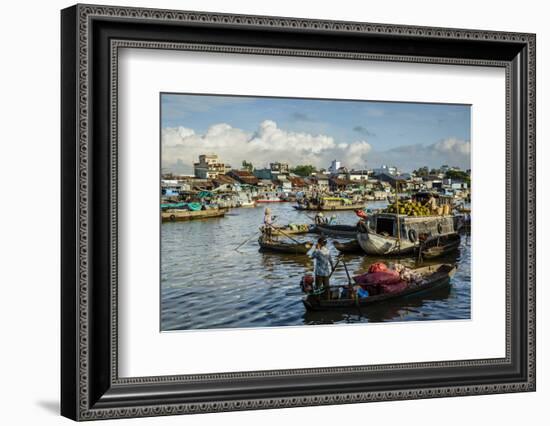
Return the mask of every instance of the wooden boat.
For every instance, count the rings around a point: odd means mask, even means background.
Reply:
[[[420,245],[420,239],[421,235],[442,236],[456,233],[453,216],[410,216],[392,213],[375,213],[369,217],[366,222],[360,222],[359,231],[356,237],[360,245],[367,254],[381,256],[394,256],[407,255],[413,253]]]
[[[459,213],[454,215],[454,218],[455,228],[458,232],[465,231],[469,232],[471,228],[471,215],[469,214],[465,214]]]
[[[293,226],[288,225],[284,226],[272,226],[272,235],[275,236],[294,235],[305,234],[310,232],[310,225],[306,224],[297,224]],[[264,226],[260,226],[260,230],[263,234],[264,230]]]
[[[461,240],[460,235],[456,233],[441,237],[432,239],[421,246],[421,254],[424,259],[431,259],[447,255],[458,249]]]
[[[283,200],[275,193],[265,193],[261,195],[256,199],[256,203],[276,203],[283,202]]]
[[[365,202],[358,202],[347,198],[335,197],[323,197],[319,200],[306,200],[293,207],[298,210],[315,211],[339,211],[350,210],[365,209]]]
[[[194,210],[172,209],[168,209],[161,212],[161,218],[162,222],[172,222],[194,220],[223,217],[227,211],[224,209],[211,209],[192,211]]]
[[[316,224],[316,232],[323,235],[328,236],[335,237],[352,238],[356,238],[358,230],[358,227],[355,225],[342,225],[334,224],[336,225],[324,224]]]
[[[423,276],[424,280],[421,284],[406,289],[398,293],[375,295],[362,298],[339,298],[327,300],[322,299],[320,295],[308,294],[302,299],[303,303],[307,310],[318,311],[345,309],[361,307],[408,297],[414,297],[446,287],[450,285],[450,279],[456,271],[456,265],[448,264],[438,264],[415,269],[415,271]],[[331,286],[331,288],[348,287],[345,285]]]
[[[289,243],[281,241],[273,240],[269,241],[262,236],[258,240],[261,250],[271,251],[283,253],[302,254],[306,254],[313,246],[313,244],[309,242],[299,243]]]
[[[339,252],[344,253],[362,253],[363,251],[361,247],[356,239],[350,241],[342,243],[337,241],[333,241],[334,246]]]

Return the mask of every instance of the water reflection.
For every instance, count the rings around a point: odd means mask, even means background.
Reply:
[[[338,324],[367,322],[470,318],[470,237],[462,237],[460,250],[444,259],[432,260],[431,263],[458,262],[458,271],[452,279],[450,288],[417,298],[371,306],[345,312],[306,312],[301,300],[299,282],[304,273],[313,272],[313,263],[308,256],[259,251],[256,231],[261,223],[264,208],[234,209],[226,217],[201,221],[165,223],[161,227],[161,324],[163,330],[256,327],[316,324]],[[356,274],[367,270],[370,264],[382,260],[386,262],[398,261],[411,266],[415,264],[415,258],[383,259],[348,253],[345,257],[350,273]],[[280,223],[310,223],[311,213],[296,211],[288,202],[270,206]],[[331,279],[332,284],[348,283],[344,268],[339,266]],[[357,221],[354,212],[339,212],[337,216],[340,223],[352,224]],[[314,241],[317,237],[314,233],[293,237],[301,241]],[[329,238],[329,248],[335,257],[338,253]],[[236,246],[249,239],[236,251]],[[382,207],[381,202],[370,207]]]
[[[440,301],[445,301],[451,294],[451,287],[447,286],[430,292],[430,293],[418,295],[412,295],[407,298],[384,302],[379,304],[366,307],[355,306],[355,307],[326,312],[309,311],[305,311],[303,318],[305,324],[332,324],[336,323],[379,322],[396,320],[400,321],[430,319],[431,302]],[[442,315],[439,319],[446,319]]]

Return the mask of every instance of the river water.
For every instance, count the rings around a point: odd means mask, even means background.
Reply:
[[[259,251],[257,231],[262,222],[264,207],[231,209],[224,218],[185,222],[165,223],[161,224],[161,327],[163,331],[174,330],[285,326],[402,321],[470,319],[470,237],[463,234],[459,251],[449,257],[437,259],[431,263],[458,262],[458,270],[451,280],[451,287],[421,297],[337,312],[307,312],[301,302],[300,279],[307,272],[313,272],[313,261],[306,256],[263,252]],[[290,203],[276,203],[269,206],[277,217],[276,223],[310,223],[314,213],[296,211]],[[371,263],[378,261],[389,262],[393,260],[348,253],[345,258],[351,274],[357,274],[366,271]],[[353,224],[358,220],[353,211],[337,213],[338,223]],[[331,277],[331,284],[347,284],[345,269],[340,266]],[[316,241],[317,234],[307,234],[293,237],[300,240]],[[414,266],[416,259],[400,258],[401,263]],[[335,257],[338,253],[329,237],[328,247]],[[386,202],[371,202],[368,207],[381,208]],[[236,251],[236,247],[252,235],[254,236]]]

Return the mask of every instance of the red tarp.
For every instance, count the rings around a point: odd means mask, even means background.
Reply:
[[[367,273],[353,277],[354,281],[358,284],[360,284],[362,288],[368,291],[371,295],[390,294],[398,293],[405,290],[408,285],[406,281],[401,280],[399,273],[397,271],[389,270],[384,271]],[[380,264],[385,266],[383,263]]]

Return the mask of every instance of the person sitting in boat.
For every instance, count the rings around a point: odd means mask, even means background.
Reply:
[[[273,240],[272,239],[272,234],[273,224],[276,218],[276,216],[271,215],[271,210],[270,208],[266,208],[264,212],[264,216],[263,223],[264,225],[263,230],[264,238],[269,241]]]
[[[327,241],[325,237],[320,237],[316,245],[312,250],[310,255],[315,261],[314,273],[315,277],[315,286],[317,290],[323,289],[323,297],[326,299],[330,299],[330,285],[329,280],[331,273],[334,268],[334,264],[328,248],[326,247]]]
[[[326,218],[325,218],[323,213],[322,212],[318,212],[315,217],[315,224],[319,225],[320,224],[326,224],[327,222]]]

